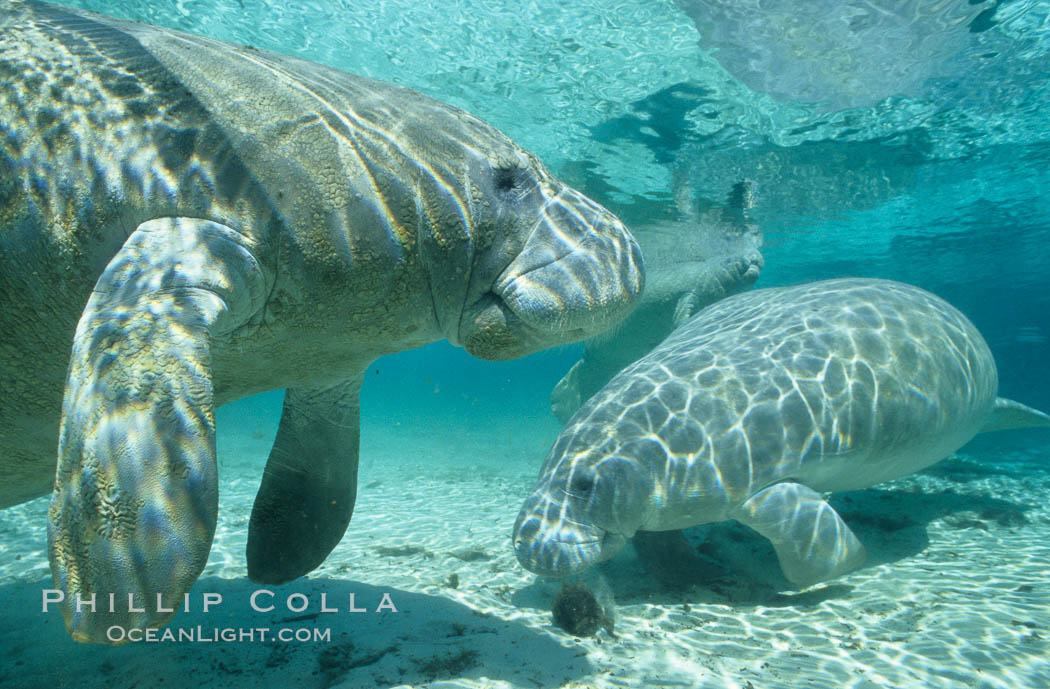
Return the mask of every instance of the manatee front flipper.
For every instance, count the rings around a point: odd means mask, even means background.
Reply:
[[[359,441],[359,391],[362,380],[359,376],[332,386],[314,389],[297,388],[287,390],[279,428],[252,511],[247,548],[248,575],[254,582],[266,584],[283,584],[307,573],[322,563],[344,534],[352,514],[356,496]]]
[[[54,583],[65,595],[61,609],[71,635],[79,641],[108,641],[107,628],[160,626],[174,614],[157,608],[178,608],[183,593],[189,590],[206,563],[215,529],[218,498],[211,372],[210,340],[244,324],[262,308],[268,288],[251,240],[225,225],[193,218],[160,218],[139,225],[106,267],[89,299],[76,330],[62,411],[57,476],[49,512],[48,543]],[[96,597],[96,611],[73,605],[78,597],[86,602]]]
[[[756,248],[740,256],[723,256],[678,266],[676,270],[681,284],[691,284],[690,290],[681,295],[676,303],[673,318],[674,329],[678,328],[703,308],[724,298],[741,292],[751,287],[758,278],[764,263],[762,255]]]
[[[730,516],[753,529],[772,542],[784,575],[794,584],[803,587],[836,577],[858,567],[866,557],[865,549],[841,518],[816,492],[800,484],[787,482],[776,484],[756,493],[734,510]]]
[[[585,359],[580,359],[572,367],[555,386],[550,397],[551,411],[564,426],[582,404],[580,388],[581,369],[585,366]]]
[[[697,306],[698,297],[696,291],[688,291],[680,297],[676,303],[672,319],[673,328],[676,329],[686,322],[698,311]]]

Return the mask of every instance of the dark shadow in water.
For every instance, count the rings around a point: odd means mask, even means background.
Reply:
[[[168,627],[176,632],[201,628],[205,637],[214,637],[217,629],[269,629],[267,640],[221,642],[192,641],[129,644],[118,647],[78,644],[68,637],[57,609],[41,614],[42,590],[51,586],[50,581],[12,582],[0,586],[0,687],[24,689],[167,687],[200,689],[248,687],[286,687],[324,689],[330,686],[387,687],[461,678],[503,680],[516,686],[556,687],[595,671],[579,653],[520,623],[484,616],[459,603],[437,596],[334,579],[302,579],[282,587],[260,587],[246,580],[209,577],[199,580],[190,593],[190,612],[180,612]],[[271,638],[281,628],[308,635],[316,629],[330,629],[330,639],[280,643]],[[260,598],[260,606],[271,603],[276,606],[273,612],[255,612],[248,601],[254,591],[265,588],[276,595]],[[307,596],[311,604],[301,612],[288,611],[286,600],[296,592]],[[204,593],[219,593],[224,601],[206,613],[201,611]],[[399,612],[375,612],[386,592]],[[326,594],[327,606],[339,612],[320,614],[322,592]],[[351,593],[355,594],[355,605],[368,612],[348,613]]]
[[[630,109],[638,114],[621,115],[604,121],[589,128],[593,139],[598,142],[611,143],[620,140],[639,142],[649,148],[657,162],[664,164],[673,162],[678,150],[695,139],[689,119],[694,111],[701,108],[712,109],[717,108],[717,101],[712,99],[713,90],[697,83],[681,82],[661,89],[631,103]]]
[[[961,449],[959,454],[925,469],[919,473],[946,479],[959,483],[995,477],[1028,478],[1038,475],[1050,475],[1050,449],[1045,449],[1050,438],[1050,429],[1035,428],[980,434]],[[979,461],[970,457],[982,457]],[[1036,448],[1043,451],[1033,453]],[[1016,455],[1023,452],[1021,457]]]
[[[811,608],[827,600],[849,600],[853,587],[835,582],[800,593],[783,577],[772,544],[744,525],[731,521],[695,527],[681,532],[640,534],[618,557],[598,567],[617,604],[647,603],[670,604],[731,604],[744,608],[755,606]],[[829,501],[869,551],[864,568],[910,558],[928,547],[927,523],[943,519],[951,527],[960,530],[959,538],[966,539],[966,530],[1021,527],[1027,523],[1025,513],[1031,507],[992,497],[959,494],[949,490],[936,493],[922,493],[899,490],[871,489],[833,494]],[[551,594],[558,589],[550,585],[536,584],[517,593],[513,603],[526,607],[549,607]],[[953,460],[951,470],[962,471],[970,466]],[[584,582],[593,583],[594,574],[583,575]]]
[[[1038,473],[1047,474],[1050,470],[1050,463],[1037,461],[1013,461],[1006,463],[991,464],[984,462],[961,458],[956,458],[948,462],[942,462],[923,470],[921,474],[947,479],[954,482],[963,483],[995,477],[1007,476],[1017,479],[1028,477]]]

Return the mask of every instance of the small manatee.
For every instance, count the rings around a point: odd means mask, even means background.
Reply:
[[[618,374],[577,412],[557,439],[513,527],[516,555],[525,568],[545,576],[567,576],[613,556],[638,531],[663,531],[731,519],[744,523],[772,542],[786,578],[800,587],[845,574],[865,561],[865,549],[820,493],[864,488],[920,470],[948,456],[980,431],[1030,426],[1050,426],[1050,416],[996,395],[998,371],[984,338],[961,312],[929,292],[890,280],[840,279],[739,294],[713,304],[678,329],[653,351]]]

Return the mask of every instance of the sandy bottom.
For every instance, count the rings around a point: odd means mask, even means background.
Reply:
[[[220,629],[255,630],[253,640],[137,643],[115,648],[75,644],[67,637],[58,612],[41,613],[41,590],[51,586],[45,548],[46,499],[0,511],[0,686],[25,688],[240,687],[514,687],[667,687],[1050,688],[1050,505],[1050,450],[1038,449],[958,454],[932,470],[868,490],[836,495],[833,502],[870,551],[867,566],[828,585],[794,592],[780,576],[771,546],[735,523],[714,525],[689,532],[702,565],[688,571],[649,571],[630,546],[615,560],[587,573],[582,580],[612,606],[613,630],[578,639],[553,626],[550,604],[561,583],[540,581],[519,567],[510,549],[510,528],[558,426],[543,414],[477,419],[465,430],[462,415],[429,419],[427,426],[393,418],[377,419],[364,427],[358,506],[347,535],[321,568],[259,600],[276,606],[272,612],[254,612],[248,601],[260,587],[246,580],[243,554],[250,508],[273,431],[272,420],[257,421],[254,410],[233,406],[220,410],[221,516],[210,562],[190,597],[191,612],[180,613],[168,628],[213,639]],[[204,593],[221,593],[224,602],[207,613],[200,611]],[[309,597],[309,608],[294,612],[284,605],[295,593]],[[292,635],[293,641],[275,641],[278,629]],[[397,611],[378,610],[386,595]],[[321,593],[336,612],[321,612]],[[349,612],[351,594],[364,612]]]

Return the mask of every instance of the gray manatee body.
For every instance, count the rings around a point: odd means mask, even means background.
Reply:
[[[942,459],[982,430],[1050,425],[1050,416],[996,396],[997,371],[986,342],[968,319],[943,300],[916,287],[885,280],[843,279],[737,294],[703,310],[648,355],[621,372],[574,416],[553,446],[513,529],[517,558],[529,570],[549,576],[566,576],[613,556],[635,532],[670,530],[730,519],[745,523],[772,542],[785,576],[800,587],[832,578],[861,565],[865,549],[819,492],[863,488],[920,470]]]
[[[353,512],[358,456],[358,393],[363,371],[376,357],[445,338],[482,358],[505,359],[592,335],[626,315],[642,286],[641,253],[626,228],[609,212],[553,178],[534,157],[470,114],[405,89],[300,60],[52,5],[15,1],[0,7],[0,385],[0,507],[52,492],[48,535],[50,560],[68,628],[77,640],[104,641],[107,627],[162,625],[172,614],[161,610],[189,589],[205,565],[215,528],[218,500],[213,407],[259,391],[287,388],[283,415],[251,517],[247,550],[249,575],[258,582],[282,583],[316,568],[340,539]],[[147,611],[74,611],[71,600],[110,593]]]

